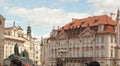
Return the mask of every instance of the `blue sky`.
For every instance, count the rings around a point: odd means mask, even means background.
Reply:
[[[32,28],[32,31],[35,36],[39,38],[42,36],[46,37],[47,36],[49,35],[51,30],[52,30],[53,26],[55,27],[53,28],[57,28],[57,26],[62,26],[70,22],[71,22],[72,18],[84,18],[95,15],[101,15],[106,14],[108,15],[113,12],[117,12],[115,11],[120,8],[120,0],[0,0],[0,14],[4,16],[6,19],[6,26],[12,26],[13,22],[15,21],[17,26],[18,25],[21,26],[25,31],[28,25],[30,24]]]

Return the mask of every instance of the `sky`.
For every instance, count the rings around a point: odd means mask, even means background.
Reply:
[[[120,10],[120,0],[0,0],[0,14],[6,18],[5,25],[7,27],[12,26],[12,25],[14,21],[16,22],[16,26],[20,26],[25,30],[26,30],[29,23],[32,29],[32,33],[35,37],[40,38],[41,36],[46,37],[48,37],[53,28],[55,29],[59,26],[60,27],[72,21],[72,18],[78,18],[76,19],[86,18],[90,16],[106,15],[110,15],[110,13],[116,13],[119,8]]]

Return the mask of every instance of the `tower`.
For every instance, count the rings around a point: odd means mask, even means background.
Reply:
[[[30,36],[31,36],[31,28],[30,24],[27,28],[27,35]]]
[[[117,43],[115,49],[115,60],[116,58],[115,63],[117,66],[118,64],[119,63],[117,59],[119,59],[120,57],[119,58],[120,52],[119,54],[120,50],[120,44],[119,46],[120,40],[119,41],[120,34],[118,33],[120,33],[119,29],[120,29],[119,25],[120,27],[119,19],[120,21],[120,12],[118,8],[116,20],[118,22],[117,25],[117,33],[116,37],[117,39]]]
[[[4,57],[4,29],[5,19],[1,14],[0,17],[0,66],[2,66]]]
[[[28,53],[29,51],[30,59],[34,60],[33,59],[33,50],[34,52],[33,47],[33,41],[31,33],[31,26],[29,24],[27,27],[27,34],[29,41],[29,48]]]

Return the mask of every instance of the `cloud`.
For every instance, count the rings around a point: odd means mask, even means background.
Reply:
[[[88,0],[89,3],[93,5],[92,6],[95,11],[95,15],[98,14],[111,14],[109,13],[114,12],[118,9],[120,9],[119,5],[120,7],[120,0]]]
[[[58,25],[60,26],[65,24],[71,21],[73,17],[74,18],[80,18],[87,17],[90,15],[86,13],[82,13],[70,12],[64,12],[64,10],[58,9],[51,9],[43,7],[40,8],[27,9],[25,8],[11,8],[8,10],[9,14],[10,14],[22,17],[26,20],[25,21],[29,22],[32,26],[42,26],[47,27],[55,25],[59,26]]]
[[[81,0],[79,0],[57,0],[60,2],[77,2]]]
[[[1,3],[5,2],[5,0],[0,0],[0,4]]]

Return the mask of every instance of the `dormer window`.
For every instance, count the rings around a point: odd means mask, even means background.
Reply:
[[[82,25],[87,21],[83,21],[82,23],[81,21],[81,25]]]
[[[99,19],[95,19],[94,21],[95,23],[99,21]]]
[[[104,27],[104,26],[105,25],[102,24],[98,25],[98,32],[99,32],[103,31]]]

